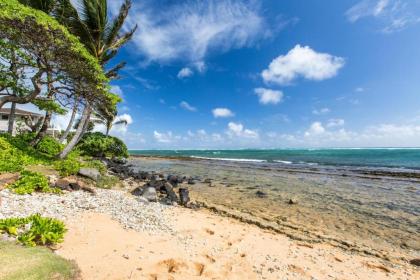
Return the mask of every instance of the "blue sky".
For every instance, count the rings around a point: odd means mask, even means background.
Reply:
[[[124,139],[131,149],[167,148],[171,149],[321,147],[420,146],[420,0],[291,0],[287,1],[269,0],[168,1],[133,0],[133,7],[125,28],[138,24],[139,28],[132,42],[122,50],[117,59],[127,61],[127,66],[122,73],[122,79],[113,82],[113,90],[123,96],[124,101],[119,107],[119,115],[130,120],[129,127],[114,127],[111,133]],[[115,14],[121,1],[111,1],[111,13]]]

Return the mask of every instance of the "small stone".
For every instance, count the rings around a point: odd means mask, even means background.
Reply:
[[[257,193],[255,193],[257,197],[262,198],[264,198],[268,195],[264,192],[259,190],[257,191],[255,192]]]
[[[149,202],[146,198],[142,196],[138,196],[137,198],[136,196],[136,200],[142,203],[149,203]]]
[[[143,191],[141,195],[143,197],[149,201],[150,202],[156,202],[157,200],[157,193],[155,188],[151,187],[146,187]]]
[[[184,206],[188,206],[187,205],[190,200],[189,195],[189,190],[186,188],[180,188],[179,191],[180,200],[180,204]]]
[[[100,179],[101,175],[99,171],[97,169],[93,168],[80,168],[79,172],[77,173],[80,175],[86,177],[95,181],[98,181]]]
[[[412,259],[411,261],[410,259],[410,264],[417,266],[420,266],[420,259]]]
[[[167,195],[168,199],[170,199],[171,202],[178,202],[178,198],[175,192],[174,193],[173,187],[170,183],[166,182],[164,185],[164,188]]]

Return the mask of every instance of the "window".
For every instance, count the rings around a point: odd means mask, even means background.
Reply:
[[[1,115],[1,120],[8,120],[9,118],[9,116],[7,115]]]

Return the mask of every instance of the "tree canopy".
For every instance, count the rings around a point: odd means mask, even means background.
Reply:
[[[54,19],[41,11],[25,6],[14,0],[0,0],[0,41],[2,45],[2,68],[8,67],[11,63],[6,52],[19,56],[14,62],[21,63],[18,67],[26,67],[25,73],[30,76],[27,80],[32,82],[30,87],[26,81],[26,91],[20,90],[26,94],[17,95],[15,90],[8,94],[5,92],[10,84],[10,78],[3,69],[0,82],[0,89],[3,96],[0,99],[0,107],[7,102],[27,103],[33,99],[41,96],[45,85],[49,82],[59,91],[65,94],[76,86],[79,92],[83,92],[84,98],[97,102],[101,102],[115,104],[119,101],[118,97],[108,91],[107,79],[99,62],[85,47],[82,43],[63,26]],[[46,81],[48,72],[53,81]]]

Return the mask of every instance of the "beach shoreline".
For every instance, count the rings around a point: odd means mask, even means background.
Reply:
[[[312,243],[291,239],[287,236],[230,218],[218,215],[206,209],[193,210],[181,207],[165,206],[158,203],[146,203],[138,201],[124,190],[99,190],[95,196],[81,192],[73,192],[60,197],[49,194],[39,194],[18,196],[4,189],[0,193],[5,211],[3,215],[21,216],[44,209],[44,215],[58,218],[64,221],[68,230],[63,243],[54,248],[57,254],[67,259],[75,261],[80,269],[82,279],[280,279],[415,279],[420,275],[420,271],[408,263],[397,263],[339,248],[323,243]]]
[[[196,178],[196,184],[189,186],[191,197],[201,205],[217,213],[281,233],[298,240],[305,240],[312,243],[326,242],[344,249],[357,251],[363,254],[374,255],[381,258],[406,261],[419,255],[420,241],[416,233],[418,217],[416,203],[419,183],[416,179],[378,174],[361,176],[351,170],[345,174],[341,171],[312,167],[307,168],[283,166],[269,167],[256,164],[230,162],[221,162],[216,160],[155,157],[132,157],[128,166],[140,166],[140,169],[152,172],[191,176]],[[407,197],[411,204],[401,205],[395,210],[388,207],[395,207],[394,196]],[[396,184],[402,185],[398,189],[390,191],[390,187]],[[299,192],[306,192],[304,196]],[[341,194],[337,197],[338,190]]]

